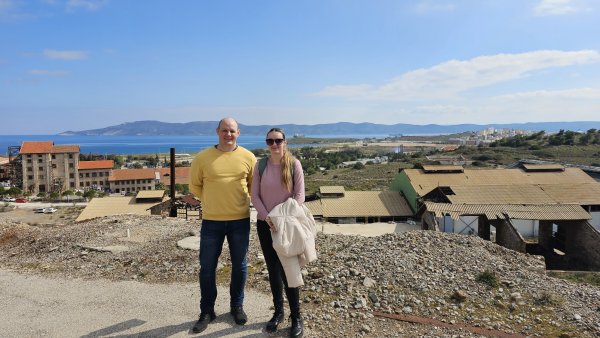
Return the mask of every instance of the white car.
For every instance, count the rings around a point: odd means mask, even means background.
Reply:
[[[33,210],[35,211],[33,212],[38,213],[43,213],[45,209],[46,208],[37,208]]]
[[[47,207],[49,208],[44,208],[43,211],[43,213],[54,213],[58,210],[57,209],[52,207]]]
[[[5,197],[4,196],[3,201],[8,202],[15,202],[16,200],[16,198],[12,197]]]

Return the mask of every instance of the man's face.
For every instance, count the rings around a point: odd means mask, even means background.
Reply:
[[[222,121],[217,130],[217,134],[219,135],[219,144],[222,146],[235,146],[237,139],[240,134],[237,123],[233,120],[229,119],[226,119]]]

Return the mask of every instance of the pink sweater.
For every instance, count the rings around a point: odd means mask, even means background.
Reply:
[[[258,167],[258,161],[255,166],[251,189],[251,194],[252,202],[258,213],[257,219],[264,220],[272,209],[279,204],[284,202],[291,197],[295,199],[300,205],[305,201],[304,182],[304,176],[300,160],[294,159],[293,166],[294,164],[293,191],[289,193],[281,181],[281,168],[280,164],[273,164],[267,160],[267,165],[261,177]]]

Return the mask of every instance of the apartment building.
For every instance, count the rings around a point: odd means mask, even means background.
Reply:
[[[79,165],[79,159],[80,147],[77,145],[56,145],[51,141],[23,141],[20,149],[20,153],[22,164],[23,186],[23,190],[35,194],[42,192],[51,192],[58,191],[73,190],[79,187],[79,175],[76,173]]]
[[[79,190],[88,190],[92,189],[100,191],[105,191],[110,189],[109,178],[112,174],[112,170],[114,166],[114,160],[98,160],[96,161],[80,161],[78,169],[79,177]]]
[[[143,169],[118,169],[112,170],[112,174],[108,178],[109,187],[111,192],[120,193],[127,193],[148,190],[155,190],[156,183],[160,182],[160,173],[152,168],[145,168]]]

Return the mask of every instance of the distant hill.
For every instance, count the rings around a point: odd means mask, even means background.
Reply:
[[[371,134],[376,135],[395,134],[449,134],[470,131],[478,131],[489,127],[540,131],[555,132],[561,129],[575,131],[585,131],[592,128],[600,129],[600,121],[581,121],[577,122],[537,122],[502,124],[468,124],[446,125],[430,124],[426,125],[398,124],[389,125],[368,123],[354,123],[344,122],[310,125],[286,124],[276,126],[284,129],[288,135],[298,134],[317,135]],[[213,135],[218,121],[202,121],[183,123],[171,123],[156,121],[135,121],[98,129],[78,131],[66,131],[58,135],[137,135],[141,136],[156,135]],[[240,128],[244,134],[253,135],[262,135],[274,125],[246,125],[240,124]]]

